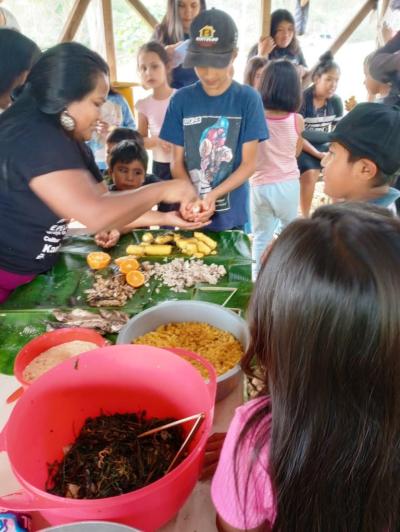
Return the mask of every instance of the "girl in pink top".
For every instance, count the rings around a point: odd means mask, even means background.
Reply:
[[[275,233],[285,226],[297,216],[300,195],[299,174],[297,163],[297,156],[302,150],[302,140],[301,133],[304,128],[304,122],[302,116],[296,113],[301,103],[301,86],[297,71],[291,62],[284,60],[268,63],[264,71],[259,90],[263,101],[269,132],[269,139],[259,144],[257,161],[255,174],[250,178],[250,205],[251,219],[254,239],[252,248],[253,262],[253,279],[255,279],[259,270],[261,257],[265,249],[272,240]]]
[[[153,162],[152,173],[164,181],[172,179],[170,167],[172,153],[170,143],[160,139],[159,135],[170,100],[175,91],[169,84],[170,64],[169,57],[164,47],[158,42],[152,41],[143,45],[138,51],[138,69],[144,88],[152,90],[152,94],[137,102],[136,107],[138,114],[138,130],[144,138],[145,148],[153,150]],[[174,210],[176,206],[169,206],[165,205],[166,209],[161,208],[161,210]]]
[[[251,375],[255,359],[263,380],[265,392],[238,409],[227,434],[212,485],[212,498],[217,511],[219,531],[284,532],[393,532],[400,529],[400,307],[397,300],[400,289],[400,221],[376,206],[358,203],[340,203],[319,208],[310,219],[299,219],[291,223],[269,249],[254,289],[249,314],[251,341],[242,363],[244,370]]]

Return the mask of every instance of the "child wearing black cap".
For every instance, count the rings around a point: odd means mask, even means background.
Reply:
[[[400,169],[400,109],[374,103],[363,103],[358,105],[338,123],[335,130],[329,134],[330,148],[322,162],[325,193],[335,200],[363,201],[387,208],[396,212],[394,203],[400,196],[400,192],[390,186],[393,182]]]
[[[172,97],[159,137],[173,145],[173,161],[171,167],[173,178],[190,179],[198,191],[199,201],[194,204],[181,207],[182,215],[188,219],[206,220],[213,216],[209,229],[218,231],[243,227],[248,220],[247,204],[248,200],[248,178],[254,173],[258,142],[267,139],[268,135],[261,98],[253,88],[242,85],[232,80],[232,65],[237,53],[237,28],[232,18],[224,12],[216,9],[202,11],[193,21],[190,30],[190,42],[184,62],[184,67],[194,67],[199,78],[199,82],[181,89]]]

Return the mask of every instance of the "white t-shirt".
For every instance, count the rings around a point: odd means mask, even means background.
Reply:
[[[137,111],[143,114],[147,118],[149,132],[151,137],[158,137],[163,123],[170,100],[175,92],[175,89],[168,98],[160,100],[155,98],[151,95],[138,101],[135,106]],[[167,163],[171,163],[171,152],[167,153],[162,149],[158,147],[153,149],[153,160],[157,162]]]

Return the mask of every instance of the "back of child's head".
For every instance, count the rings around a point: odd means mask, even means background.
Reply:
[[[143,137],[138,131],[130,128],[124,127],[116,127],[107,135],[106,142],[109,144],[117,144],[124,140],[130,140],[135,142],[144,146],[144,142]]]
[[[355,162],[362,159],[368,159],[376,165],[377,170],[374,180],[373,186],[392,184],[394,178],[400,169],[400,108],[392,107],[376,103],[360,103],[339,122],[334,131],[329,134],[330,141],[340,143],[349,153],[348,162]]]
[[[333,70],[340,72],[340,68],[338,64],[334,60],[333,53],[329,51],[320,56],[319,61],[315,67],[312,72],[312,78],[313,82],[319,79],[322,75],[327,73]]]
[[[287,22],[293,26],[293,38],[291,42],[288,47],[288,49],[291,53],[296,54],[300,52],[300,46],[297,39],[296,33],[296,29],[295,20],[292,14],[288,10],[284,9],[278,9],[273,11],[271,15],[271,26],[270,33],[272,38],[274,38],[278,30],[278,26],[283,22]]]
[[[284,60],[270,61],[263,74],[259,90],[263,103],[265,109],[292,112],[296,112],[300,107],[302,98],[301,85],[298,73],[295,67],[290,61]]]
[[[244,84],[249,85],[253,87],[255,86],[255,79],[258,71],[264,68],[268,63],[268,59],[260,56],[255,56],[248,60],[246,66],[244,74]]]
[[[111,173],[116,163],[121,163],[128,164],[134,161],[138,161],[142,164],[145,173],[147,170],[148,160],[148,156],[146,151],[143,145],[139,143],[132,140],[123,140],[114,146],[110,153],[109,166]]]
[[[287,227],[271,247],[254,288],[250,309],[251,341],[242,365],[248,372],[256,358],[266,386],[271,395],[271,402],[263,402],[243,430],[236,449],[236,467],[240,469],[241,446],[250,430],[256,435],[251,447],[261,452],[270,437],[268,470],[276,500],[277,517],[272,530],[287,532],[295,530],[332,532],[361,530],[370,532],[396,530],[400,521],[399,455],[400,451],[400,308],[398,301],[400,290],[400,222],[385,210],[366,204],[342,204],[320,207],[310,219],[298,219]],[[256,430],[269,410],[273,414],[268,430]]]

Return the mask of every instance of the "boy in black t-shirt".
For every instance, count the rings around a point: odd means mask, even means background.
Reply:
[[[112,180],[112,184],[108,187],[112,191],[122,191],[136,189],[144,185],[155,183],[160,181],[157,177],[151,174],[146,174],[148,162],[148,156],[144,146],[134,141],[125,140],[117,144],[111,151],[108,162],[109,166],[109,174]]]

